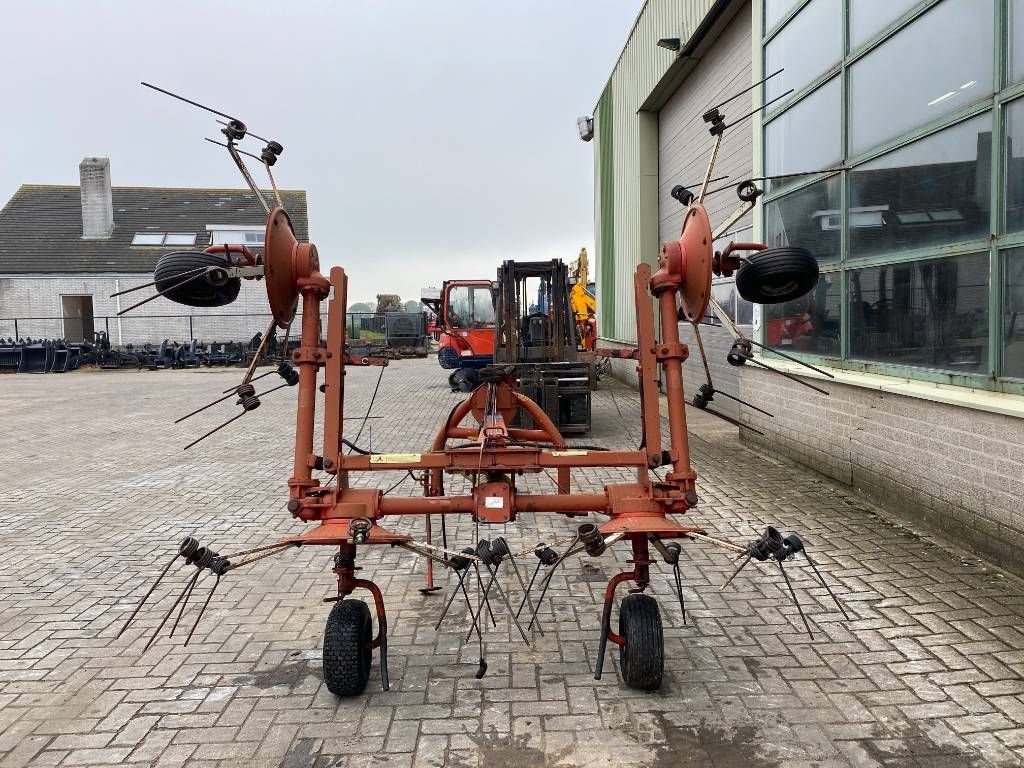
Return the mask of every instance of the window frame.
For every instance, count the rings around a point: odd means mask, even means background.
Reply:
[[[841,127],[840,216],[841,230],[839,259],[819,265],[821,273],[840,273],[841,349],[839,358],[797,352],[803,360],[838,369],[1024,395],[1024,379],[1003,375],[1002,300],[1003,252],[1024,246],[1024,231],[1006,234],[1004,219],[1005,196],[1003,147],[1006,135],[1006,110],[1011,102],[1024,98],[1024,81],[1009,83],[1009,10],[1004,0],[987,0],[994,4],[993,93],[852,157],[849,153],[850,75],[852,66],[944,0],[922,0],[854,49],[850,47],[850,0],[844,0],[842,7],[843,58],[779,106],[773,105],[757,123],[758,173],[765,174],[766,150],[766,129],[770,122],[801,102],[838,75],[841,89]],[[849,251],[849,205],[852,168],[990,111],[992,115],[992,136],[990,158],[990,231],[995,237],[982,236],[973,240],[851,259]],[[988,373],[966,374],[895,364],[884,364],[850,359],[849,273],[860,268],[955,256],[986,251],[989,256],[989,304]],[[822,173],[808,176],[766,193],[758,201],[758,231],[763,236],[765,206],[797,192],[836,173]],[[765,74],[766,46],[812,0],[799,0],[773,29],[763,31],[755,70]],[[765,331],[763,323],[757,329],[757,339],[764,343]],[[766,91],[762,84],[757,91],[763,100]]]

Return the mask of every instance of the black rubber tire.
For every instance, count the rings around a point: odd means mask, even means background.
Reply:
[[[362,600],[346,599],[334,603],[326,624],[323,645],[323,664],[324,680],[329,691],[338,696],[354,696],[362,693],[368,682],[372,660],[372,623],[369,608]]]
[[[656,690],[661,686],[664,668],[664,639],[661,619],[657,601],[651,596],[639,593],[626,596],[621,603],[619,615],[619,633],[626,641],[620,648],[620,667],[624,682],[631,688],[646,691]]]
[[[205,275],[173,288],[192,274],[194,270],[204,267],[228,268],[232,266],[228,258],[222,254],[209,254],[192,251],[170,252],[160,258],[154,270],[155,288],[170,300],[183,305],[199,307],[217,307],[229,304],[235,300],[239,294],[241,281],[239,277],[223,280],[217,280]]]
[[[794,247],[769,248],[753,254],[740,267],[736,274],[736,288],[741,297],[751,302],[764,305],[779,304],[800,298],[813,289],[817,282],[819,273],[818,265],[812,254],[804,248]]]

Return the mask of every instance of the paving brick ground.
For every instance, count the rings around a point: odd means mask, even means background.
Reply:
[[[542,615],[547,633],[525,648],[503,618],[487,637],[488,675],[477,681],[475,647],[460,644],[467,614],[459,607],[438,633],[432,627],[442,596],[421,597],[422,563],[402,550],[373,551],[362,562],[384,590],[391,617],[391,691],[382,693],[376,663],[366,696],[338,701],[322,685],[319,643],[333,585],[327,550],[302,549],[227,576],[189,647],[177,636],[141,650],[173,588],[157,591],[163,602],[145,609],[137,626],[116,640],[118,628],[181,536],[194,532],[227,552],[301,529],[283,509],[291,436],[291,390],[270,395],[261,409],[188,453],[180,447],[231,410],[212,410],[175,429],[170,421],[236,381],[237,372],[84,372],[63,376],[6,376],[0,384],[0,766],[43,765],[467,766],[600,765],[675,766],[1020,766],[1024,752],[1024,596],[1021,582],[940,541],[900,527],[849,491],[806,471],[743,448],[732,433],[701,421],[692,440],[702,502],[693,519],[721,536],[745,541],[768,522],[803,535],[856,619],[848,625],[801,565],[791,571],[816,633],[809,642],[777,572],[753,566],[720,593],[732,561],[726,552],[688,544],[684,551],[688,624],[683,624],[666,579],[655,582],[666,626],[667,672],[663,690],[649,694],[623,689],[612,652],[602,681],[593,680],[600,592],[625,555],[575,562],[554,583]],[[433,361],[402,361],[387,370],[363,441],[388,452],[421,448],[456,400]],[[627,447],[636,439],[636,394],[606,386],[595,397],[595,430],[588,442]],[[525,546],[571,531],[570,520],[527,516],[502,532]],[[363,413],[377,376],[374,370],[353,370],[348,377],[350,414]],[[580,489],[626,478],[617,472],[589,472],[574,478]],[[473,537],[470,523],[449,530],[460,545]],[[415,492],[408,481],[393,493]]]

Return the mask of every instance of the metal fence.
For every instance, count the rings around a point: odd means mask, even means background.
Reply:
[[[194,339],[206,344],[215,343],[248,342],[255,334],[266,332],[271,320],[270,313],[195,313],[197,314],[100,316],[81,318],[63,316],[0,318],[0,338],[65,340],[70,342],[93,341],[93,332],[105,332],[113,346],[158,344],[164,340],[187,343]],[[353,343],[405,344],[425,335],[426,321],[421,313],[394,312],[390,313],[348,313],[346,319],[346,338]],[[298,335],[301,319],[301,311],[293,322],[294,336]],[[322,327],[326,327],[327,315],[325,311],[320,317]]]

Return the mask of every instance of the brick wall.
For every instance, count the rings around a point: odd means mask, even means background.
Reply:
[[[180,305],[163,298],[156,299],[128,313],[117,321],[118,299],[109,296],[116,291],[150,282],[151,274],[117,276],[35,276],[0,278],[0,337],[15,336],[14,322],[9,318],[19,318],[17,333],[24,338],[63,338],[61,295],[92,295],[95,330],[100,331],[109,327],[111,342],[125,344],[158,343],[166,338],[181,342],[190,339],[189,315],[192,317],[192,337],[205,342],[246,341],[258,331],[265,331],[270,319],[265,290],[263,282],[244,280],[236,302],[220,308],[197,308]],[[153,294],[153,288],[145,288],[119,298],[122,309]],[[21,318],[59,318],[48,320],[29,320]]]
[[[832,382],[823,385],[831,394],[827,398],[770,373],[744,366],[740,378],[741,396],[775,414],[772,420],[744,408],[743,419],[767,433],[765,439],[741,429],[743,440],[761,446],[770,454],[780,454],[857,488],[899,515],[941,531],[944,537],[979,551],[1002,566],[1018,572],[1024,571],[1024,419],[964,407]]]

